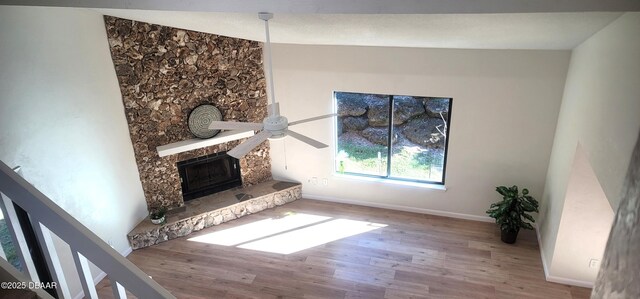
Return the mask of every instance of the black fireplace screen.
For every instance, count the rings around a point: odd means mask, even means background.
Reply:
[[[224,152],[210,155],[179,162],[177,164],[182,186],[183,199],[186,201],[218,192],[242,185],[239,160],[228,155]]]

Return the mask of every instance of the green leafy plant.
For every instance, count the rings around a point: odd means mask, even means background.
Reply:
[[[166,207],[155,207],[150,209],[150,213],[149,215],[150,219],[155,219],[153,220],[160,219],[161,219],[166,215],[167,209]]]
[[[534,218],[529,213],[534,212],[538,212],[538,203],[529,193],[528,189],[524,188],[520,194],[516,185],[509,188],[504,186],[496,187],[496,191],[504,197],[502,201],[491,204],[490,209],[485,212],[490,216],[495,219],[497,223],[503,231],[508,231],[517,232],[520,228],[529,229],[534,229],[531,224],[535,222]],[[527,222],[526,220],[530,221],[532,223]]]

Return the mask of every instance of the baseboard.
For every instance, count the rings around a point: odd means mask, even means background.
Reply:
[[[539,232],[539,226],[537,222],[535,225],[535,230],[538,243],[539,247],[539,250],[543,267],[544,275],[545,275],[545,279],[549,276],[548,273],[549,273],[543,248],[541,236]]]
[[[102,270],[99,274],[94,277],[93,281],[94,285],[96,285],[106,277],[108,275],[103,271]],[[132,251],[132,247],[128,246],[125,250],[121,251],[120,254],[125,257],[129,255]],[[85,297],[84,291],[82,290],[73,298],[76,299],[81,299]]]
[[[122,256],[127,257],[128,255],[132,253],[132,247],[130,246],[128,246],[125,250],[120,252]]]
[[[451,212],[404,206],[369,202],[360,201],[344,199],[332,197],[308,194],[303,193],[301,198],[324,201],[348,204],[393,210],[433,215],[453,218],[486,222],[494,222],[494,219],[487,216],[481,216],[459,213]]]
[[[589,288],[593,288],[594,284],[593,282],[577,280],[550,275],[543,248],[541,236],[539,232],[539,227],[536,223],[535,228],[539,249],[543,266],[543,269],[546,281],[551,282],[562,284],[575,286]]]
[[[546,281],[562,284],[575,286],[587,288],[591,288],[595,287],[593,282],[577,280],[566,278],[559,277],[548,275],[546,275]]]

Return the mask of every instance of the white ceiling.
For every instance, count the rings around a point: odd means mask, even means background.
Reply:
[[[277,17],[272,21],[272,40],[277,43],[376,46],[488,49],[572,49],[626,11],[640,11],[640,1],[636,0],[416,0],[203,0],[121,0],[115,1],[93,0],[0,0],[0,5],[22,5],[92,8],[104,14],[169,26],[255,40],[263,40],[263,26],[256,16],[258,11],[275,12]]]
[[[337,45],[449,48],[478,49],[571,49],[620,16],[622,12],[574,12],[570,13],[440,14],[277,14],[270,22],[272,43]],[[94,9],[103,14],[168,26],[254,40],[264,41],[264,26],[256,14],[242,13],[198,12],[117,9]]]
[[[607,11],[611,12],[640,11],[640,1],[636,0],[487,0],[340,0],[198,0],[117,0],[110,1],[96,0],[0,0],[0,5],[21,5],[96,8],[174,11],[245,13],[268,12],[276,13],[323,14],[462,14],[485,13],[523,13]]]

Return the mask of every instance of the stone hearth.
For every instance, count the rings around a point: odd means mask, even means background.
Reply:
[[[138,249],[156,244],[172,239],[185,236],[196,231],[270,208],[294,201],[301,198],[301,184],[271,180],[244,188],[237,188],[221,192],[186,202],[184,211],[168,215],[165,225],[153,225],[148,217],[135,227],[127,236],[132,249]]]

